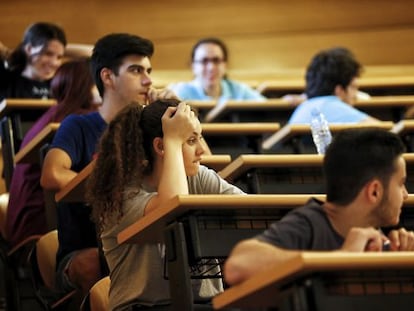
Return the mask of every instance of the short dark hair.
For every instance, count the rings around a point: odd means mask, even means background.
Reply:
[[[124,58],[129,55],[138,55],[151,58],[155,50],[153,44],[150,40],[135,35],[124,33],[113,33],[115,34],[110,34],[103,37],[96,42],[91,59],[92,72],[99,92],[102,98],[103,97],[104,89],[103,83],[100,76],[100,73],[103,68],[108,68],[118,75],[120,65],[121,65]]]
[[[341,205],[345,205],[351,203],[356,197],[365,184],[374,178],[378,178],[382,183],[384,187],[388,187],[389,181],[396,168],[396,161],[398,157],[402,155],[405,150],[404,144],[399,137],[395,134],[385,130],[376,128],[350,129],[342,131],[336,135],[326,152],[323,165],[326,181],[327,201]]]
[[[362,70],[362,66],[356,59],[349,49],[342,47],[335,48],[324,50],[314,56],[307,68],[306,75],[306,93],[309,98],[320,96],[333,95],[337,85],[339,85],[346,89],[353,79],[359,76]]]
[[[206,37],[208,38],[203,38],[196,42],[193,47],[191,53],[191,61],[194,61],[195,52],[198,47],[203,44],[210,44],[208,43],[214,44],[220,47],[223,53],[223,57],[226,62],[228,61],[228,51],[227,47],[224,42],[220,39],[215,37]]]

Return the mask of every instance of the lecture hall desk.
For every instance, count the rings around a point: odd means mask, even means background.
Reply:
[[[251,237],[267,228],[270,223],[278,219],[291,209],[302,205],[309,199],[309,195],[179,195],[168,202],[164,207],[148,214],[118,234],[118,243],[166,243],[166,254],[171,294],[175,310],[193,310],[189,302],[192,300],[189,266],[194,266],[202,260],[209,260],[212,266],[211,258],[226,258],[234,245],[242,239]],[[405,204],[407,209],[414,207],[414,196],[410,195]],[[324,201],[324,195],[314,195]]]
[[[63,188],[63,189],[56,193],[55,198],[56,202],[64,201],[65,202],[84,202],[85,198],[84,196],[85,190],[85,183],[87,179],[91,173],[93,169],[95,164],[95,160],[94,160],[89,164]],[[228,165],[231,161],[231,157],[228,155],[202,155],[201,165],[202,164],[217,171]]]
[[[414,303],[414,252],[364,253],[312,252],[300,252],[299,254],[283,263],[268,267],[245,281],[226,290],[212,299],[214,308],[219,310],[230,307],[236,307],[242,310],[258,310],[258,308],[276,308],[280,311],[332,311],[362,311],[373,310],[378,311],[401,310],[412,310]]]
[[[399,95],[414,95],[414,76],[410,75],[406,76],[395,76],[383,75],[381,76],[361,77],[358,82],[360,90],[366,92],[372,96]],[[276,98],[288,94],[300,94],[304,92],[305,88],[305,80],[302,78],[295,78],[297,79],[273,80],[270,79],[259,84],[256,89],[268,98]]]
[[[213,154],[228,154],[233,158],[243,154],[257,153],[260,151],[262,142],[266,136],[279,130],[280,128],[278,123],[259,122],[255,123],[202,123],[202,134],[210,149]]]
[[[4,167],[4,171],[3,173],[7,190],[9,189],[10,183],[14,168],[14,157],[26,132],[30,127],[47,109],[56,104],[56,101],[48,99],[5,99],[0,102],[0,119],[1,133],[2,151]]]
[[[264,153],[315,153],[316,149],[312,140],[310,126],[306,124],[289,124],[284,126],[278,131],[266,138],[262,141],[261,150]],[[346,129],[355,128],[380,128],[386,130],[391,130],[395,123],[388,121],[383,121],[381,122],[371,122],[344,124],[329,124],[330,130],[333,136],[337,133]]]

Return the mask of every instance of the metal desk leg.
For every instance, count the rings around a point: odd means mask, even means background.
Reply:
[[[189,268],[187,253],[187,249],[183,224],[179,222],[174,222],[166,227],[164,232],[166,247],[166,254],[171,298],[172,302],[173,310],[178,311],[193,311],[193,296]]]
[[[14,160],[15,150],[12,123],[11,121],[7,116],[0,121],[1,135],[2,148],[3,164],[3,176],[5,181],[6,189],[9,192],[11,180],[14,168]]]

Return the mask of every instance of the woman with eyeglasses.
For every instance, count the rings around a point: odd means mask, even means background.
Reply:
[[[204,38],[198,41],[193,47],[191,55],[192,69],[194,76],[194,81],[178,83],[170,86],[177,96],[183,100],[208,100],[215,99],[224,100],[228,99],[243,100],[266,100],[265,97],[245,84],[228,79],[226,74],[228,58],[228,51],[226,46],[220,39],[211,37],[212,38]]]

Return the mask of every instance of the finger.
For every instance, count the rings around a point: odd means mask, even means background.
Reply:
[[[409,250],[413,250],[414,246],[414,232],[412,231],[408,231],[404,236],[404,240],[405,244],[402,246],[400,250],[408,251]]]
[[[370,238],[365,248],[366,251],[382,251],[383,241],[382,237],[379,235],[375,235],[377,236]]]
[[[393,230],[388,234],[388,238],[390,242],[390,248],[392,251],[396,251],[399,250],[400,246],[400,242],[399,233],[397,230]]]
[[[410,231],[409,240],[409,245],[407,250],[411,250],[410,251],[414,250],[414,232],[412,231]]]
[[[405,250],[407,249],[408,241],[408,232],[403,228],[402,228],[398,230],[400,245],[399,250]]]
[[[369,241],[365,248],[365,252],[366,251],[370,252],[377,251],[375,252],[382,251],[382,243],[378,243],[378,242],[374,240],[370,240],[372,241]]]
[[[179,107],[169,106],[166,110],[163,116],[163,118],[167,117],[170,118],[175,114],[178,108]]]

